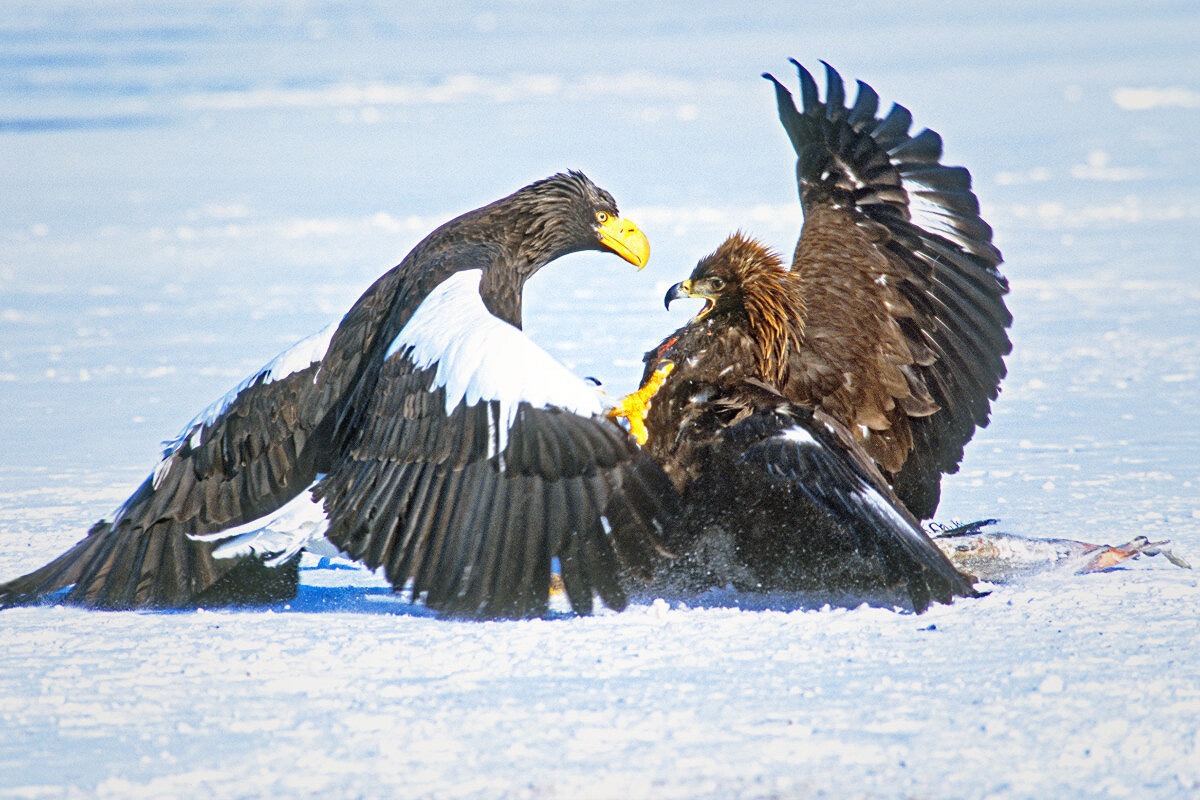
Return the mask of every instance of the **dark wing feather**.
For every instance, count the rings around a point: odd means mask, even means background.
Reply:
[[[827,64],[824,102],[811,74],[798,64],[803,109],[797,109],[789,91],[773,77],[780,119],[797,153],[797,175],[806,221],[793,268],[804,276],[811,342],[839,342],[863,333],[863,325],[878,325],[866,338],[891,343],[890,353],[875,371],[840,360],[836,347],[815,346],[800,359],[813,371],[838,376],[850,371],[859,393],[890,394],[898,408],[922,408],[892,387],[871,384],[891,366],[904,367],[909,391],[932,398],[939,410],[912,416],[895,411],[881,440],[866,447],[887,469],[904,503],[920,517],[930,516],[936,508],[941,474],[954,471],[976,427],[984,425],[1005,370],[1003,358],[1012,349],[1005,331],[1012,321],[1003,299],[1008,284],[997,269],[1002,259],[991,240],[992,230],[982,219],[966,168],[941,165],[941,138],[929,129],[911,135],[912,113],[897,104],[880,118],[877,93],[859,81],[855,103],[847,109],[843,81]],[[862,400],[838,396],[838,387],[828,385],[801,392],[799,398],[828,410],[853,431],[860,422],[843,409]],[[886,260],[874,263],[840,255],[873,251]],[[859,309],[842,306],[847,296],[854,297]],[[877,308],[887,308],[891,318],[876,315]],[[905,454],[893,450],[911,446]]]
[[[248,522],[283,505],[311,485],[321,448],[312,434],[318,423],[312,419],[317,364],[275,381],[250,383],[209,423],[199,423],[172,444],[155,474],[148,477],[110,520],[96,523],[86,538],[46,566],[0,586],[0,607],[25,603],[70,586],[65,601],[100,608],[178,607],[192,604],[224,578],[228,584],[246,577],[246,599],[262,597],[261,585],[277,580],[260,569],[236,559],[214,559],[212,544],[190,540],[188,535],[211,533]],[[228,585],[214,594],[236,599],[235,587]]]
[[[594,590],[606,604],[619,609],[626,601],[621,579],[627,570],[647,571],[646,563],[662,550],[663,522],[677,511],[675,492],[659,468],[615,424],[552,408],[536,409],[522,402],[507,436],[507,446],[497,454],[495,428],[506,423],[496,401],[461,404],[446,414],[444,387],[435,385],[436,366],[419,369],[402,350],[384,363],[374,403],[365,414],[359,441],[314,490],[329,515],[328,538],[342,550],[372,568],[382,566],[390,582],[442,612],[469,617],[525,617],[546,612],[552,559],[558,558],[572,607],[582,614],[590,610]]]
[[[284,579],[289,571],[274,572],[254,558],[213,558],[214,543],[194,541],[189,536],[216,533],[271,513],[309,487],[318,473],[326,470],[356,418],[356,407],[346,399],[352,390],[373,387],[371,366],[383,356],[378,344],[404,322],[393,311],[405,289],[409,259],[380,277],[359,299],[334,331],[322,360],[281,376],[270,374],[271,364],[244,383],[224,407],[193,424],[170,445],[162,463],[109,520],[95,523],[87,537],[43,568],[0,585],[0,607],[27,603],[70,586],[65,601],[103,608],[180,607],[202,602],[257,602],[294,591]]]
[[[919,613],[933,600],[949,604],[954,596],[976,596],[969,579],[958,572],[894,497],[861,449],[836,422],[801,408],[783,404],[762,408],[727,430],[715,448],[708,473],[713,479],[703,479],[685,496],[690,503],[711,494],[713,503],[725,503],[734,496],[743,499],[730,519],[737,527],[748,562],[766,575],[773,573],[785,576],[773,584],[779,588],[812,588],[866,591],[902,589]],[[738,487],[754,487],[753,493],[739,492]],[[725,511],[714,511],[711,515],[720,520]],[[756,497],[754,504],[745,503],[745,497]]]

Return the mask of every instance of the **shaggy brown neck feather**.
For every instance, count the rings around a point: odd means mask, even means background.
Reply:
[[[738,233],[731,237],[713,256],[726,259],[741,291],[742,305],[756,351],[757,366],[762,378],[778,387],[785,383],[789,351],[798,346],[804,332],[805,306],[797,277],[783,265],[781,257],[759,242]]]

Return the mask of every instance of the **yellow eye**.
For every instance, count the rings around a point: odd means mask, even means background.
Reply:
[[[603,224],[607,222],[609,218],[608,214],[604,212],[597,212],[596,217],[597,221],[601,224]]]

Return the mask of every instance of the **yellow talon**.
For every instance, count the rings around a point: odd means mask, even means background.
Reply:
[[[661,387],[673,369],[675,364],[666,362],[655,370],[639,390],[626,396],[613,408],[606,413],[611,420],[622,417],[628,420],[631,434],[639,445],[644,445],[648,437],[648,432],[644,422],[648,412],[651,399]]]

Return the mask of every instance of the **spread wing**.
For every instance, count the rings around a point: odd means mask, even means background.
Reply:
[[[844,86],[838,73],[826,65],[826,98],[821,100],[813,77],[798,64],[803,109],[798,111],[788,90],[774,78],[780,118],[797,152],[797,177],[806,220],[794,254],[793,271],[801,282],[807,313],[804,347],[794,356],[787,395],[820,407],[852,431],[887,474],[900,498],[918,517],[931,517],[939,498],[941,474],[955,471],[975,427],[987,425],[990,404],[1006,371],[1002,358],[1012,349],[1005,331],[1012,319],[1002,300],[1008,285],[997,269],[1002,259],[980,214],[966,168],[941,165],[941,138],[929,129],[910,136],[911,113],[897,104],[881,117],[876,92],[859,81],[855,102],[847,107]]]
[[[70,587],[66,601],[100,608],[177,607],[199,603],[261,602],[294,593],[295,572],[263,568],[259,558],[214,558],[211,542],[193,540],[248,523],[283,506],[310,486],[335,452],[334,424],[346,424],[345,395],[368,372],[370,348],[397,292],[399,267],[379,278],[340,323],[297,343],[196,416],[165,449],[153,472],[109,519],[97,522],[82,541],[42,568],[0,585],[0,608],[32,602],[45,595]]]
[[[571,605],[581,614],[591,610],[594,591],[612,608],[626,604],[622,580],[626,573],[648,574],[668,534],[663,523],[675,516],[677,499],[664,474],[617,425],[603,418],[598,395],[515,328],[488,313],[478,294],[479,270],[452,275],[425,299],[391,346],[355,445],[314,490],[329,517],[327,538],[341,550],[372,568],[381,567],[393,585],[448,613],[477,617],[522,617],[546,611],[552,567],[557,559]]]
[[[0,586],[0,607],[22,603],[70,586],[67,601],[95,607],[122,608],[145,606],[175,607],[243,592],[247,601],[288,590],[286,572],[269,575],[251,561],[213,559],[211,544],[189,540],[190,535],[205,534],[247,522],[282,505],[312,484],[319,447],[313,435],[319,421],[313,413],[319,388],[315,378],[333,329],[328,329],[290,348],[195,418],[166,448],[154,471],[110,519],[96,523],[85,538],[45,567]]]
[[[713,469],[686,495],[691,502],[697,495],[708,495],[713,503],[727,506],[735,498],[744,498],[732,515],[745,546],[741,550],[762,575],[780,574],[776,587],[862,590],[901,589],[907,593],[916,611],[924,611],[932,599],[949,604],[954,596],[975,596],[970,580],[956,571],[940,550],[896,500],[867,457],[835,420],[786,403],[762,408],[728,428],[714,452]],[[748,495],[758,498],[753,504],[743,502]]]

